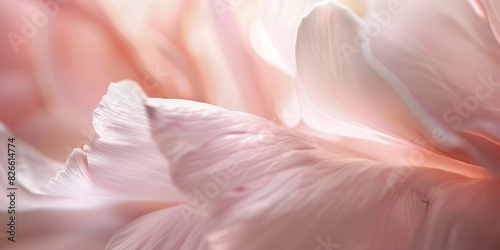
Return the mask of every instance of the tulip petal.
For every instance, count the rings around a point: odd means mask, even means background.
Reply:
[[[174,182],[181,190],[194,196],[192,203],[187,204],[189,209],[206,214],[203,225],[207,227],[207,240],[213,249],[320,249],[325,246],[352,249],[403,249],[414,241],[415,230],[425,226],[420,223],[424,220],[437,220],[437,217],[427,218],[428,213],[446,213],[440,201],[448,199],[448,188],[453,188],[458,183],[471,183],[475,179],[433,168],[397,166],[356,158],[348,152],[339,151],[336,146],[296,134],[257,117],[216,107],[206,104],[182,100],[149,99],[146,103],[151,121],[152,132],[166,158],[170,160]],[[463,225],[448,223],[450,230],[461,230]],[[497,212],[491,209],[486,216],[497,216]],[[454,207],[459,210],[467,208],[463,205]],[[489,192],[488,197],[495,199],[496,195]],[[423,240],[429,240],[427,234]],[[475,195],[470,193],[469,199]]]
[[[380,17],[382,13],[390,18],[385,22],[379,32],[369,37],[370,45],[363,48],[366,60],[390,85],[404,93],[404,99],[411,104],[411,112],[423,126],[417,129],[430,139],[436,130],[449,136],[447,141],[437,143],[437,150],[457,159],[485,167],[496,173],[500,171],[496,163],[500,159],[497,153],[500,148],[500,133],[495,126],[500,117],[497,111],[500,104],[497,90],[500,85],[498,81],[497,69],[500,64],[500,45],[492,33],[466,0],[459,1],[401,1],[399,7],[391,11],[380,5],[373,8],[372,15]],[[490,23],[490,28],[494,29],[494,24]],[[449,4],[453,4],[454,8],[449,8]],[[490,12],[489,18],[493,18]]]
[[[191,207],[200,211],[204,210],[212,201],[217,199],[221,194],[240,184],[258,177],[265,172],[276,172],[293,165],[309,164],[318,160],[314,155],[306,153],[318,147],[327,148],[318,141],[304,136],[299,136],[286,129],[266,120],[249,114],[233,111],[229,111],[212,105],[182,100],[148,99],[147,105],[151,123],[153,136],[158,143],[161,150],[170,163],[172,179],[177,186],[191,198],[190,203]],[[301,155],[294,152],[307,152]]]
[[[64,164],[53,160],[45,156],[20,139],[19,139],[0,123],[0,140],[3,142],[0,147],[5,154],[0,155],[0,185],[3,189],[12,188],[17,188],[14,190],[9,190],[16,193],[17,197],[22,197],[22,206],[17,207],[17,211],[22,212],[40,209],[50,209],[54,208],[61,209],[86,209],[99,207],[109,204],[109,201],[89,198],[78,198],[78,199],[49,196],[39,189],[47,184],[56,173],[64,168]],[[1,206],[9,207],[7,199],[2,199]],[[15,177],[11,185],[8,176]],[[14,164],[10,164],[9,158],[14,159]],[[9,138],[16,138],[12,142],[8,141]],[[9,148],[16,152],[8,152]],[[8,168],[14,166],[13,170]],[[8,144],[15,145],[10,147]],[[8,153],[12,154],[10,157]]]
[[[478,193],[477,184],[474,180],[458,175],[433,169],[417,167],[396,175],[397,180],[389,181],[393,172],[398,169],[375,163],[342,160],[326,160],[311,167],[287,169],[265,182],[251,183],[226,195],[212,210],[207,224],[211,226],[206,240],[216,249],[223,246],[229,249],[323,249],[329,247],[333,249],[406,249],[410,246],[424,242],[428,249],[435,249],[436,245],[426,244],[444,240],[451,247],[466,242],[469,250],[471,246],[486,246],[480,249],[498,249],[500,243],[495,235],[500,232],[498,202],[492,203],[491,200],[498,200],[499,194],[491,191],[483,195],[481,204],[473,205],[475,210],[470,209],[469,203],[459,200],[474,201]],[[465,183],[476,191],[463,193],[467,198],[459,198],[459,192],[449,193],[450,189],[455,188]],[[489,187],[498,186],[498,179],[495,184],[490,183]],[[461,223],[463,217],[467,218],[466,223]],[[486,231],[489,232],[480,237],[477,236]],[[432,230],[439,223],[438,230]],[[454,204],[446,203],[455,200]],[[471,236],[470,232],[478,232]]]
[[[422,33],[405,31],[401,33],[396,31],[402,27],[400,23],[402,19],[410,21],[407,16],[400,13],[405,8],[409,9],[410,2],[401,3],[400,9],[388,4],[388,10],[378,8],[385,1],[378,1],[372,5],[372,11],[365,21],[358,19],[354,14],[335,2],[318,4],[301,23],[297,43],[297,59],[299,87],[303,88],[301,100],[303,108],[303,121],[310,127],[325,133],[361,137],[375,141],[397,145],[402,143],[426,148],[430,143],[422,143],[430,140],[435,147],[427,148],[441,154],[492,169],[497,169],[493,163],[498,156],[494,152],[498,144],[495,139],[497,134],[492,124],[495,119],[495,102],[490,98],[480,105],[475,95],[478,89],[493,88],[498,84],[492,74],[480,76],[467,73],[471,71],[464,69],[460,74],[479,79],[465,82],[463,78],[458,78],[443,71],[431,71],[427,64],[436,60],[429,58],[423,59],[423,45],[413,46],[426,39],[422,38],[407,39],[412,42],[401,43],[400,36],[410,36]],[[463,33],[473,33],[478,39],[472,41],[478,43],[482,41],[492,46],[497,46],[484,32],[484,27],[473,31],[480,21],[467,4],[461,3],[467,20],[472,19],[469,23],[457,29]],[[452,113],[454,109],[477,104],[477,109],[468,120]],[[395,49],[386,50],[387,45],[380,41],[391,41],[401,54],[395,54]],[[442,91],[429,91],[436,83],[440,84]],[[482,48],[484,43],[474,47],[469,45],[468,49]],[[458,122],[463,128],[453,129],[456,124],[450,122]],[[444,65],[449,56],[444,56],[440,65]],[[469,60],[481,58],[471,54]],[[440,19],[443,13],[434,13]],[[414,61],[421,61],[420,65],[415,66]],[[479,150],[480,146],[491,150]],[[441,49],[437,55],[444,54]],[[487,65],[484,60],[479,64]],[[332,64],[336,67],[324,67]],[[460,94],[466,98],[460,100]],[[381,57],[386,60],[377,61]],[[450,82],[446,77],[453,78]],[[476,81],[477,85],[469,84]],[[494,64],[489,63],[489,69]],[[394,75],[391,70],[399,74]],[[453,63],[459,63],[458,59]]]
[[[43,191],[54,195],[85,196],[105,196],[123,199],[169,201],[173,202],[182,201],[182,196],[171,182],[168,163],[158,150],[156,144],[152,139],[149,130],[149,123],[143,102],[146,97],[136,82],[126,81],[111,84],[108,92],[94,112],[94,128],[101,138],[92,141],[85,152],[79,149],[75,150],[67,164],[65,171],[54,178]]]
[[[173,207],[161,210],[145,215],[134,221],[116,233],[107,245],[106,249],[177,249],[181,250],[200,249],[198,250],[208,249],[208,245],[204,241],[200,225],[200,218],[187,210],[184,204],[179,206]]]
[[[296,46],[300,101],[303,108],[303,120],[309,127],[328,134],[334,134],[378,141],[391,141],[395,143],[394,139],[415,138],[421,139],[418,128],[418,121],[413,118],[410,111],[404,106],[404,101],[392,87],[373,70],[364,60],[361,53],[355,42],[358,37],[358,31],[364,28],[364,22],[346,7],[334,2],[326,2],[315,6],[313,10],[303,19],[299,29]]]
[[[462,250],[471,249],[483,249],[494,250],[500,248],[500,240],[498,236],[500,231],[500,201],[499,197],[500,191],[500,179],[495,178],[454,182],[453,185],[443,185],[439,196],[432,205],[432,208],[417,229],[413,237],[410,250],[424,250],[439,249],[450,250],[458,249]]]
[[[276,0],[274,1],[255,1],[257,9],[257,16],[249,23],[249,39],[255,51],[268,62],[292,76],[295,76],[296,66],[295,51],[298,28],[302,18],[309,12],[314,5],[324,0],[312,0],[296,1]],[[342,3],[348,6],[361,16],[365,11],[366,0],[338,0]]]
[[[486,0],[470,0],[471,3],[480,16],[485,20],[489,27],[499,43],[500,43],[500,5],[498,1]]]
[[[262,1],[259,7],[259,16],[251,23],[252,27],[250,37],[254,49],[264,58],[269,62],[291,75],[295,74],[296,65],[295,54],[295,43],[297,35],[297,31],[301,19],[315,3],[320,2],[320,0],[307,0],[305,1]]]

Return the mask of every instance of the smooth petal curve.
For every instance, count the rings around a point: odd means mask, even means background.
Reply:
[[[250,180],[254,180],[266,173],[275,173],[291,166],[314,162],[317,160],[313,153],[306,153],[317,148],[326,148],[327,146],[316,140],[305,136],[300,136],[278,125],[258,117],[249,114],[228,110],[207,104],[181,100],[149,99],[147,103],[151,123],[152,133],[162,152],[171,164],[171,172],[174,183],[185,193],[189,195],[191,208],[201,211],[205,209],[225,192]],[[295,152],[307,152],[303,154],[295,154]]]
[[[362,56],[361,50],[356,43],[360,31],[365,27],[363,21],[355,15],[352,11],[336,2],[326,2],[315,6],[313,10],[303,19],[299,28],[296,47],[300,101],[303,108],[303,120],[309,127],[327,134],[333,134],[395,143],[406,138],[422,139],[423,135],[419,133],[418,121],[411,116],[411,112],[405,107],[404,102],[397,92],[366,63]]]
[[[429,249],[435,249],[435,243],[448,249],[453,249],[463,243],[468,243],[457,249],[467,249],[473,246],[484,246],[480,249],[498,249],[500,243],[495,235],[500,232],[498,206],[497,202],[491,203],[500,196],[495,192],[483,193],[480,204],[470,205],[470,201],[476,200],[479,189],[486,188],[475,180],[444,171],[419,167],[404,170],[362,161],[350,161],[345,160],[326,160],[316,165],[304,168],[291,168],[283,171],[266,182],[248,184],[226,195],[211,212],[212,216],[209,220],[210,227],[207,238],[213,248],[224,247],[231,249],[318,249],[329,248],[397,250],[406,249],[411,246],[416,249],[423,244]],[[490,181],[489,188],[498,189],[498,180]],[[465,189],[457,190],[463,183],[472,191],[464,193]],[[444,238],[437,235],[451,235]],[[458,192],[449,192],[454,188]],[[459,198],[460,194],[468,196]]]
[[[184,204],[179,206],[168,208],[151,213],[141,217],[128,225],[115,234],[108,244],[106,248],[110,250],[115,249],[175,249],[184,250],[199,249],[197,250],[209,249],[201,233],[200,217],[190,212]]]
[[[310,0],[296,1],[275,0],[271,1],[257,1],[257,15],[249,25],[249,39],[254,49],[260,56],[273,65],[279,68],[291,76],[295,76],[296,70],[296,57],[295,53],[296,41],[298,30],[301,20],[311,9],[316,4],[325,0]],[[367,0],[341,0],[340,2],[348,6],[362,16],[366,5]]]
[[[491,31],[466,0],[437,2],[436,1],[401,1],[396,11],[390,12],[381,5],[373,10],[373,15],[385,11],[391,18],[376,35],[369,37],[370,45],[363,48],[366,60],[380,75],[404,97],[413,115],[417,118],[423,128],[420,132],[428,138],[433,138],[433,133],[437,132],[446,135],[447,140],[435,143],[437,151],[457,159],[484,167],[496,173],[500,171],[497,164],[500,141],[500,134],[496,126],[499,120],[498,108],[500,104],[498,96],[499,81],[497,73],[500,62],[500,45]],[[422,21],[415,23],[415,17]],[[455,6],[449,9],[450,4]]]
[[[291,75],[295,75],[296,66],[295,53],[295,44],[297,33],[301,18],[310,10],[315,3],[320,2],[320,0],[292,1],[261,1],[258,10],[258,16],[251,24],[250,40],[255,50],[264,58],[269,62]]]
[[[118,83],[112,83],[107,94],[94,112],[94,128],[101,138],[92,141],[84,150],[75,150],[67,164],[65,171],[54,178],[44,190],[48,193],[56,195],[82,196],[106,196],[123,199],[148,200],[176,202],[182,201],[183,195],[174,187],[170,178],[168,162],[161,154],[151,137],[146,110],[143,103],[146,97],[137,83],[126,80]]]
[[[476,11],[486,22],[499,43],[500,43],[500,5],[498,1],[486,0],[470,0],[471,3]]]
[[[437,249],[452,250],[457,249],[461,250],[472,249],[498,249],[500,246],[500,240],[498,237],[500,230],[500,199],[498,198],[500,193],[500,179],[496,178],[488,178],[476,180],[456,180],[449,183],[449,185],[441,185],[439,194],[434,201],[434,203],[430,203],[428,214],[420,224],[414,235],[409,249],[414,250],[426,250]]]
[[[354,154],[340,150],[334,145],[299,135],[257,117],[216,107],[206,104],[182,100],[148,99],[147,104],[153,133],[164,155],[170,160],[174,182],[185,192],[191,193],[194,201],[187,204],[190,210],[203,211],[209,246],[218,249],[319,249],[325,246],[352,249],[400,249],[410,246],[414,240],[416,230],[427,226],[422,224],[422,220],[439,221],[439,216],[427,217],[432,212],[443,216],[451,208],[467,212],[467,204],[453,204],[445,202],[453,196],[447,189],[456,187],[457,183],[474,183],[475,179],[433,168],[393,165],[361,159]],[[448,229],[460,232],[461,237],[467,237],[462,224],[454,224],[448,221]],[[492,208],[482,218],[499,216],[498,212]],[[486,195],[491,199],[497,199],[498,194],[493,192]],[[497,246],[493,239],[487,238],[493,246]],[[476,195],[472,192],[467,194],[470,199]],[[428,234],[422,240],[432,240]],[[480,228],[489,226],[481,223]],[[473,242],[477,239],[469,238]]]

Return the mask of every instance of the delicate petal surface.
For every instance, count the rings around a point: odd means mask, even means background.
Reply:
[[[160,153],[149,132],[149,124],[144,105],[145,95],[136,83],[126,80],[119,83],[112,83],[108,92],[94,113],[94,128],[101,138],[92,141],[85,151],[76,149],[68,161],[65,171],[53,179],[44,191],[51,194],[59,194],[71,196],[108,196],[123,199],[130,199],[168,201],[172,202],[182,200],[182,196],[172,184],[169,172],[169,164]]]
[[[322,249],[322,247],[356,249],[403,249],[418,241],[432,241],[433,235],[414,235],[417,229],[431,230],[424,221],[436,222],[450,210],[460,211],[481,220],[479,227],[492,229],[491,235],[498,234],[500,228],[492,227],[500,216],[496,207],[486,209],[483,214],[470,211],[466,203],[454,203],[461,183],[465,183],[475,188],[482,183],[465,176],[430,168],[392,165],[354,158],[355,154],[338,150],[336,146],[298,135],[256,117],[226,110],[209,105],[182,100],[149,99],[147,104],[153,132],[162,152],[171,162],[173,180],[182,190],[193,194],[193,202],[188,204],[191,209],[203,210],[208,242],[213,249]],[[447,233],[458,232],[451,245],[459,244],[462,237],[467,237],[466,224],[447,222],[443,231]],[[488,249],[495,249],[500,245],[491,237],[486,237]],[[495,192],[488,192],[485,196],[497,201],[499,195]],[[470,192],[465,199],[475,199],[477,192]],[[490,184],[493,189],[499,184],[491,180]],[[494,222],[487,222],[486,218],[494,218]]]
[[[495,36],[498,42],[500,42],[500,4],[498,1],[490,0],[469,0],[475,9],[478,14],[485,20],[489,27],[491,31]]]
[[[102,200],[87,198],[81,199],[65,198],[49,196],[40,191],[41,187],[45,186],[56,173],[64,168],[64,164],[53,160],[43,155],[26,143],[18,138],[0,123],[0,139],[2,142],[0,148],[5,154],[0,155],[0,185],[5,191],[8,188],[18,188],[10,191],[15,192],[18,199],[22,199],[22,206],[18,206],[16,210],[19,212],[29,211],[39,209],[49,209],[53,208],[64,209],[85,209],[102,206],[110,203]],[[1,199],[0,206],[9,207],[10,199]],[[15,177],[11,185],[8,176]],[[16,138],[12,143],[7,139]],[[8,149],[15,150],[9,152]],[[10,157],[15,160],[9,160]]]
[[[168,208],[151,213],[139,218],[120,230],[117,234],[116,233],[105,248],[110,250],[115,249],[172,249],[187,250],[196,249],[198,250],[209,249],[201,234],[200,217],[190,212],[184,205]]]
[[[203,210],[222,193],[236,186],[261,176],[265,173],[275,173],[294,164],[301,164],[315,160],[314,156],[306,154],[298,155],[294,151],[309,151],[320,146],[319,142],[303,136],[299,136],[286,129],[268,121],[249,114],[238,112],[230,112],[224,109],[211,105],[181,100],[149,99],[147,102],[153,136],[158,143],[161,151],[170,162],[172,178],[174,182],[182,191],[190,196],[190,204],[194,209]],[[290,151],[286,153],[280,153],[285,149]]]
[[[249,25],[249,38],[252,45],[259,55],[270,63],[278,67],[290,75],[294,76],[296,68],[295,50],[295,46],[299,25],[302,19],[311,9],[317,3],[322,2],[322,0],[310,0],[296,1],[275,0],[271,1],[255,1],[257,8],[256,16]],[[345,4],[362,16],[366,0],[340,0]]]
[[[491,31],[466,0],[454,1],[426,1],[401,1],[397,8],[388,8],[387,1],[376,1],[372,10],[372,15],[388,14],[390,19],[379,32],[369,37],[370,45],[363,48],[366,60],[381,76],[403,96],[410,110],[424,128],[421,132],[432,138],[435,133],[446,134],[447,140],[436,143],[437,150],[458,159],[488,168],[495,173],[500,172],[497,163],[500,159],[497,152],[500,148],[500,134],[495,125],[499,120],[498,108],[500,104],[498,96],[499,81],[497,71],[500,61],[500,45]]]
[[[394,138],[401,140],[408,138],[415,139],[422,139],[418,125],[419,121],[415,119],[403,104],[403,100],[365,61],[357,44],[358,31],[365,27],[363,21],[347,8],[335,2],[326,2],[318,5],[303,19],[299,29],[296,49],[298,70],[299,98],[302,106],[303,120],[309,127],[327,134],[333,134],[361,138],[376,141],[388,141],[394,144],[398,143]]]

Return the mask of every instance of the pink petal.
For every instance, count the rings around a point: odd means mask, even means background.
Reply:
[[[202,211],[215,201],[224,193],[248,181],[255,180],[264,174],[275,173],[290,167],[308,165],[318,161],[314,153],[307,153],[312,150],[329,148],[334,151],[335,147],[304,136],[300,136],[280,126],[255,116],[240,112],[230,111],[211,105],[183,100],[149,99],[147,103],[152,129],[153,136],[158,143],[161,151],[170,162],[171,173],[174,183],[185,193],[190,197],[189,205],[198,211]]]
[[[119,42],[106,32],[107,22],[94,16],[100,12],[93,0],[83,4],[79,1],[72,1],[64,4],[52,1],[41,1],[28,0],[21,3],[1,4],[3,22],[0,28],[2,34],[17,37],[10,39],[6,37],[0,45],[1,53],[6,62],[0,65],[0,78],[2,89],[1,103],[12,105],[9,111],[4,107],[0,113],[0,119],[8,125],[21,138],[45,154],[60,160],[66,159],[70,152],[65,147],[81,143],[85,138],[83,132],[90,128],[91,114],[110,81],[126,78],[140,78],[139,73],[124,55]],[[21,104],[16,104],[18,100],[24,100]],[[39,21],[34,21],[35,16]]]
[[[487,188],[474,180],[447,172],[419,167],[404,169],[400,167],[391,167],[376,163],[344,159],[331,159],[308,167],[290,168],[264,181],[245,185],[224,196],[210,212],[211,216],[207,223],[211,226],[207,238],[213,248],[242,249],[320,249],[327,246],[333,249],[406,249],[410,245],[417,249],[441,249],[445,240],[448,247],[443,249],[453,249],[463,242],[469,249],[473,246],[485,246],[481,249],[497,249],[500,245],[497,236],[500,232],[498,203],[491,200],[498,200],[498,192],[483,193],[481,204],[470,205],[477,195],[479,189]],[[466,192],[461,188],[461,195],[466,197],[459,198],[459,192],[450,193],[450,189],[457,189],[463,184],[476,191]],[[489,187],[496,191],[500,185],[497,180],[489,183]],[[423,243],[428,248],[418,248]]]
[[[421,223],[415,232],[410,249],[413,250],[421,250],[442,249],[446,250],[487,249],[495,250],[500,248],[500,240],[498,236],[500,231],[500,201],[499,197],[500,189],[500,181],[497,177],[487,179],[462,181],[452,180],[446,185],[441,185],[433,204],[431,201],[427,215]]]
[[[169,172],[169,164],[160,153],[149,132],[149,123],[143,103],[146,97],[137,83],[128,80],[111,84],[108,92],[94,112],[94,128],[101,138],[93,141],[84,152],[77,148],[71,156],[64,171],[54,178],[43,190],[49,194],[73,196],[104,196],[125,199],[163,201],[167,202],[182,201],[183,195],[172,185]]]
[[[297,36],[297,31],[302,18],[311,8],[316,3],[320,0],[306,0],[304,1],[262,1],[259,7],[257,18],[253,21],[250,36],[251,41],[254,48],[259,54],[262,57],[272,64],[278,67],[287,73],[293,76],[296,70],[295,49],[295,43]]]
[[[86,209],[98,207],[109,204],[110,202],[97,199],[85,198],[87,199],[73,199],[49,196],[39,190],[40,188],[47,184],[52,177],[56,175],[57,171],[64,169],[64,164],[51,159],[42,154],[20,139],[19,139],[0,123],[0,140],[3,142],[0,148],[5,154],[0,155],[0,187],[6,190],[11,187],[17,188],[16,190],[12,190],[23,205],[17,208],[18,212],[22,212],[40,209],[51,209],[55,208],[62,209]],[[14,186],[11,186],[8,180],[8,176],[13,176],[7,172],[13,172],[8,169],[8,148],[15,150],[14,160],[15,172]],[[10,200],[6,199],[2,199],[0,205],[7,207]],[[15,138],[13,145],[16,147],[8,146],[8,138]]]
[[[249,39],[253,47],[258,54],[268,62],[292,76],[296,73],[295,45],[299,26],[301,20],[311,9],[315,4],[321,2],[320,0],[287,1],[282,0],[274,1],[254,1],[256,8],[256,17],[249,23]],[[339,2],[348,6],[361,15],[363,14],[367,0],[340,0]]]
[[[395,139],[401,140],[406,138],[423,139],[419,131],[418,120],[412,117],[408,109],[403,105],[404,101],[392,87],[373,70],[365,61],[362,56],[361,51],[352,44],[360,29],[364,27],[363,21],[347,8],[337,3],[318,4],[303,20],[299,28],[296,50],[297,58],[299,89],[299,97],[303,110],[303,121],[311,128],[326,133],[360,138],[384,142],[398,143]]]
[[[187,212],[185,205],[180,205],[151,213],[141,217],[128,225],[115,234],[108,244],[106,249],[175,249],[184,250],[197,249],[201,250],[205,249],[209,249],[201,233],[200,218],[192,213]]]
[[[75,0],[71,1],[49,1],[28,0],[14,3],[0,3],[0,13],[2,20],[0,31],[5,37],[0,42],[0,53],[4,59],[0,64],[0,85],[2,89],[0,96],[0,120],[8,125],[21,138],[48,156],[63,161],[69,156],[72,148],[84,145],[92,138],[91,113],[106,90],[110,82],[126,79],[138,81],[149,96],[187,98],[207,101],[210,95],[206,86],[206,75],[202,73],[194,54],[187,48],[189,43],[184,34],[187,29],[184,24],[194,15],[190,14],[191,4],[185,1],[150,1],[146,4],[139,1],[129,1],[125,2],[112,0],[98,1]]]
[[[1,149],[4,154],[0,155],[1,159],[1,166],[0,173],[2,174],[1,183],[8,187],[7,178],[8,172],[16,174],[13,176],[15,185],[21,185],[28,191],[34,194],[42,194],[38,189],[49,181],[51,177],[55,175],[60,170],[65,166],[61,163],[48,158],[42,155],[26,143],[19,139],[12,133],[0,122],[0,139],[2,143],[0,145]],[[8,165],[6,164],[12,160],[9,159],[13,159],[13,165]],[[13,166],[15,169],[11,171],[7,167]],[[9,141],[13,138],[13,142]]]
[[[189,30],[190,47],[193,52],[199,56],[199,61],[207,75],[211,76],[208,80],[211,87],[212,98],[210,103],[223,107],[250,113],[269,119],[276,119],[278,106],[291,90],[292,78],[266,62],[255,53],[247,39],[247,25],[259,1],[230,1],[216,0],[214,1],[196,1],[195,10],[197,14],[193,21],[192,25],[195,29]],[[198,45],[200,40],[204,41],[203,49]]]
[[[364,46],[364,57],[376,71],[403,96],[412,114],[418,118],[421,126],[413,128],[431,139],[436,131],[449,137],[444,142],[435,142],[438,151],[460,160],[488,168],[494,172],[499,172],[498,168],[500,135],[495,126],[499,119],[497,110],[500,104],[497,91],[498,83],[496,69],[500,63],[500,45],[491,32],[467,1],[402,1],[397,11],[389,12],[384,5],[379,5],[378,9],[374,6],[372,15],[384,11],[390,15],[391,19],[377,34],[369,37],[371,46]],[[414,139],[408,136],[409,141]],[[451,3],[454,7],[450,8]]]
[[[191,194],[192,200],[188,204],[187,210],[204,213],[202,227],[207,229],[207,240],[213,249],[319,249],[324,246],[352,249],[403,249],[416,240],[432,240],[431,236],[414,235],[425,220],[435,221],[436,217],[427,218],[428,214],[444,214],[450,209],[443,206],[450,197],[449,188],[457,188],[462,182],[474,185],[475,179],[431,168],[394,165],[359,159],[354,153],[344,151],[338,146],[302,136],[256,117],[238,112],[230,111],[206,104],[182,100],[148,99],[147,104],[153,132],[163,154],[170,160],[174,183],[186,193]],[[495,207],[482,216],[476,213],[481,218],[500,216]],[[467,212],[467,204],[456,205],[449,203],[450,208]],[[448,222],[447,226],[450,230],[461,231],[462,226]],[[493,192],[485,195],[491,199],[497,199],[498,194]],[[477,195],[471,191],[466,199],[472,199]],[[487,238],[489,244],[496,244],[493,239]],[[489,228],[487,224],[481,224],[480,228]],[[455,238],[453,244],[457,244],[459,240]],[[494,229],[494,233],[498,233],[500,229]],[[460,233],[462,238],[468,235]]]
[[[41,249],[71,249],[75,250],[98,249],[104,249],[114,234],[131,221],[146,213],[150,212],[152,208],[143,205],[131,203],[119,204],[86,210],[60,210],[62,203],[56,210],[41,210],[17,213],[16,220],[16,242],[14,243],[9,241],[5,238],[7,229],[7,225],[0,225],[1,232],[0,235],[0,248],[12,250]],[[9,222],[9,216],[4,210],[0,215],[1,221]],[[22,196],[20,203],[20,207],[25,206],[26,197]],[[73,203],[72,200],[66,199],[66,203]]]
[[[436,146],[434,141],[430,139],[414,142],[422,146],[416,146],[415,144],[403,143],[398,141],[394,141],[390,143],[378,140],[369,140],[365,138],[356,138],[344,136],[340,136],[333,134],[327,134],[319,130],[313,129],[303,123],[293,129],[295,131],[317,137],[335,144],[337,148],[341,149],[345,151],[350,151],[364,158],[386,163],[392,165],[403,165],[424,166],[461,174],[473,178],[487,177],[491,176],[490,172],[485,168],[470,164],[451,158],[447,156],[435,153]]]
[[[499,43],[500,41],[500,5],[497,1],[487,0],[469,0],[476,11],[486,22],[492,32],[496,38]]]

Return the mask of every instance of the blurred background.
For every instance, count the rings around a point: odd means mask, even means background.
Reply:
[[[264,61],[254,52],[247,39],[248,26],[255,14],[260,1],[230,0],[196,0],[186,1],[130,0],[126,1],[108,0],[28,0],[14,1],[0,0],[0,120],[19,138],[26,141],[45,154],[57,160],[64,161],[73,148],[82,146],[96,136],[91,125],[93,112],[110,83],[126,79],[136,80],[151,97],[180,98],[213,103],[224,107],[249,112],[276,121],[275,108],[291,91],[292,78]],[[356,3],[355,9],[359,13],[363,12],[360,1],[342,1],[349,4]]]

